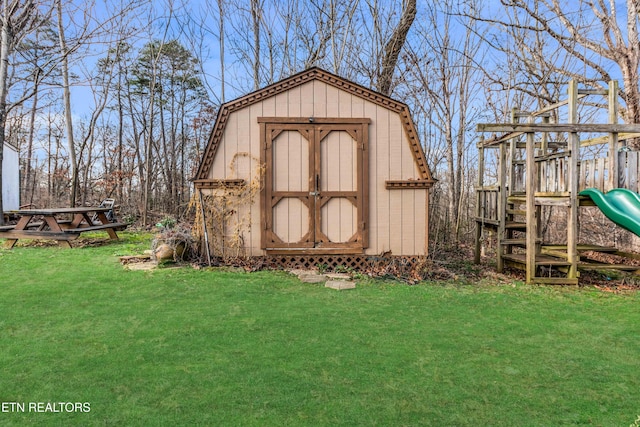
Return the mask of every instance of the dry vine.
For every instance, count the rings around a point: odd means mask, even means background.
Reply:
[[[201,242],[201,246],[206,254],[205,240],[209,240],[209,256],[223,259],[227,263],[233,260],[246,256],[245,234],[251,230],[251,208],[256,197],[260,193],[262,180],[266,168],[259,160],[244,151],[234,154],[229,166],[232,176],[237,176],[237,160],[242,157],[247,158],[256,165],[251,174],[251,179],[240,186],[222,186],[205,193],[193,195],[189,207],[195,211],[195,222],[192,232],[195,239]],[[205,236],[205,223],[206,227],[206,239]]]

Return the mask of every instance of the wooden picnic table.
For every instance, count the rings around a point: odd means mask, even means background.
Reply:
[[[104,207],[76,207],[74,208],[24,209],[13,212],[20,217],[16,225],[0,226],[0,238],[7,239],[4,246],[8,249],[12,249],[19,239],[40,239],[57,240],[60,246],[71,248],[70,241],[78,238],[82,232],[101,230],[105,230],[111,239],[118,239],[116,230],[127,226],[123,223],[110,222],[105,214],[112,208]]]

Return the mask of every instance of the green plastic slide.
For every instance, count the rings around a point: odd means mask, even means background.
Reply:
[[[640,195],[628,189],[618,188],[608,191],[606,194],[595,188],[587,188],[579,193],[579,195],[590,197],[606,217],[618,225],[640,236]]]

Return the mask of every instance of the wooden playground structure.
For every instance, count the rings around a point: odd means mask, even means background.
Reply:
[[[507,124],[478,124],[477,131],[493,135],[478,144],[479,154],[478,184],[476,190],[476,223],[475,262],[479,263],[485,233],[491,231],[496,235],[497,270],[502,271],[506,266],[524,269],[527,283],[553,284],[577,284],[581,270],[613,269],[631,271],[640,270],[639,266],[632,263],[609,264],[581,258],[584,253],[600,252],[638,259],[640,256],[622,251],[615,247],[601,246],[579,242],[579,209],[584,206],[594,206],[592,199],[578,194],[586,188],[595,188],[603,192],[618,188],[625,188],[637,193],[639,189],[638,171],[640,167],[638,152],[629,150],[625,141],[640,137],[640,124],[618,124],[618,82],[612,81],[606,91],[579,89],[576,82],[569,83],[567,99],[534,113],[512,113],[512,122]],[[605,100],[608,106],[608,124],[590,124],[578,123],[578,107],[580,102],[593,102]],[[541,220],[544,209],[564,211],[561,220],[552,216],[557,235],[563,236],[557,241],[544,241]],[[563,115],[568,123],[552,123],[551,117],[560,117],[558,110],[564,107],[569,110]],[[486,167],[493,161],[493,168]]]

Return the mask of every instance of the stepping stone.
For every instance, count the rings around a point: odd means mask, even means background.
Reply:
[[[136,263],[130,263],[125,265],[124,267],[125,269],[138,271],[143,270],[143,271],[152,270],[156,269],[158,267],[157,263],[153,262],[138,262]]]
[[[326,276],[317,274],[310,273],[308,274],[300,275],[299,278],[301,282],[308,283],[321,283],[327,281],[327,277]]]
[[[292,270],[288,270],[288,272],[299,277],[304,276],[302,275],[317,274],[319,273],[315,270],[303,269],[290,269]]]
[[[351,280],[351,276],[349,274],[343,273],[328,273],[330,274],[326,274],[326,277],[332,280],[343,280],[341,281]]]
[[[132,263],[138,263],[147,262],[151,260],[151,255],[136,255],[132,256],[123,256],[119,257],[121,263],[124,265]]]
[[[356,283],[351,281],[339,280],[330,280],[325,283],[325,287],[326,287],[338,290],[355,289],[356,287]]]

